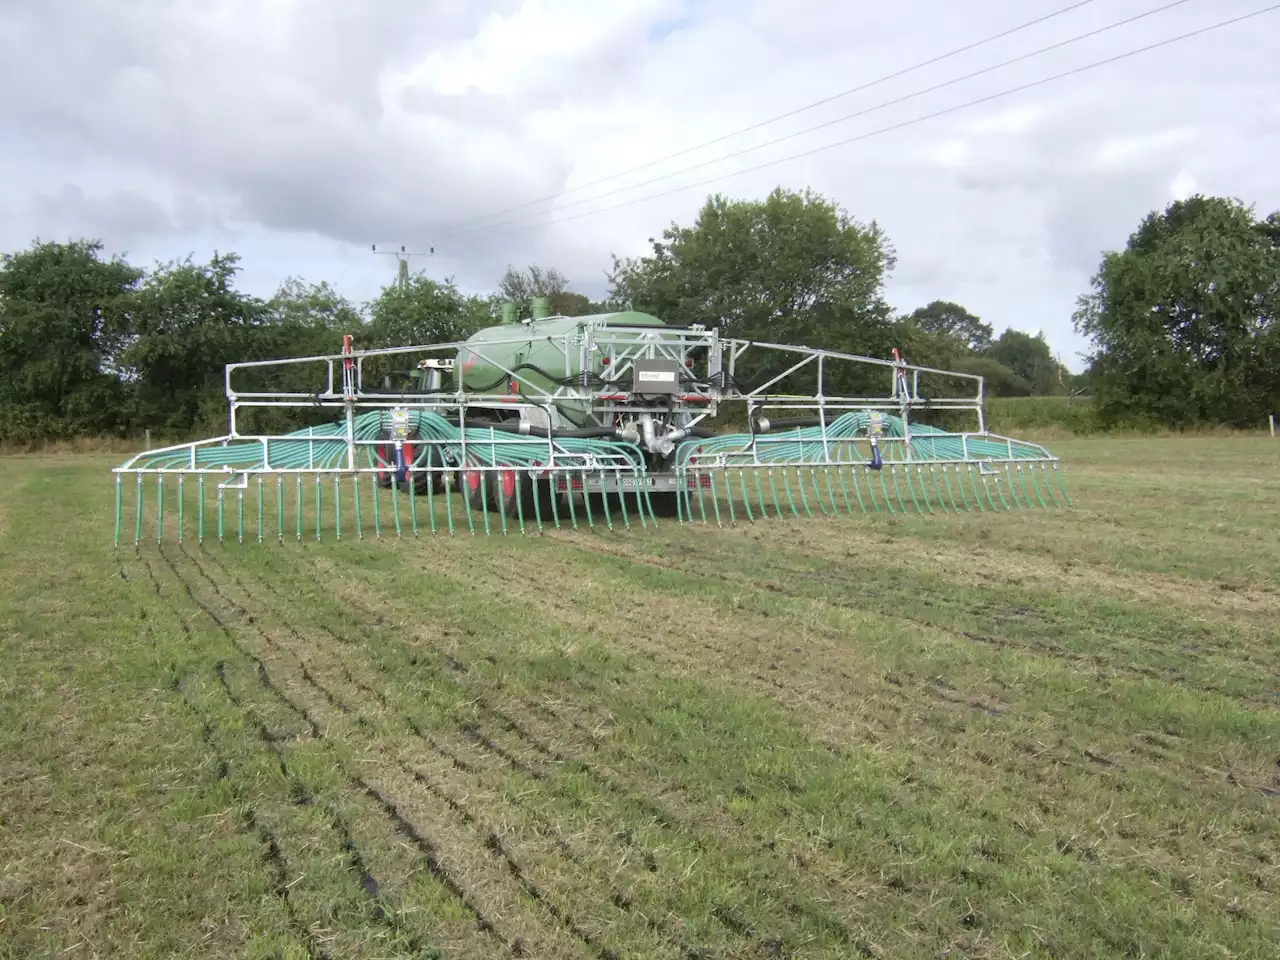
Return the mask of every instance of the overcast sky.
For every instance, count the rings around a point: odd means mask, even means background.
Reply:
[[[602,295],[611,254],[638,254],[669,222],[690,223],[709,191],[758,198],[777,185],[812,188],[886,230],[899,256],[887,296],[903,312],[939,297],[963,303],[996,327],[1043,331],[1069,367],[1081,367],[1070,315],[1105,249],[1120,247],[1145,213],[1192,192],[1233,195],[1265,212],[1280,208],[1280,12],[1040,87],[799,159],[606,212],[578,216],[901,123],[1270,5],[1268,0],[1188,0],[1174,9],[955,85],[867,113],[872,107],[1166,4],[1169,0],[1097,0],[1030,29],[732,139],[544,203],[531,204],[839,93],[1067,6],[1071,0],[905,0],[877,4],[808,0],[125,0],[0,0],[0,249],[22,248],[34,240],[92,236],[139,264],[232,249],[243,256],[243,287],[267,296],[288,276],[330,281],[356,302],[370,298],[394,273],[395,262],[370,253],[371,243],[436,251],[412,265],[470,290],[489,290],[507,264],[557,266],[584,294]],[[646,186],[623,188],[857,112],[864,115]]]

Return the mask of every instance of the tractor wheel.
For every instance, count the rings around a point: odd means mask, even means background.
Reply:
[[[378,435],[378,444],[369,448],[372,452],[373,465],[379,469],[375,475],[375,481],[378,487],[388,489],[392,486],[395,478],[395,448],[391,433],[388,428],[383,428]]]
[[[426,446],[425,453],[418,443],[420,438],[415,430],[406,441],[403,449],[406,464],[414,465],[416,459],[421,458],[423,462],[419,466],[423,468],[439,468],[445,466],[441,446],[433,444]],[[445,493],[446,479],[444,471],[430,473],[421,472],[408,475],[400,485],[403,492],[409,494],[411,484],[416,495],[425,496],[429,490],[434,493]]]
[[[492,502],[492,489],[496,475],[493,471],[471,470],[464,467],[457,471],[458,488],[466,499],[471,509],[484,512],[490,508]]]
[[[525,470],[513,468],[500,470],[490,475],[491,487],[490,493],[496,510],[510,518],[519,518],[522,511],[525,522],[536,520],[535,497],[539,495],[539,488]]]

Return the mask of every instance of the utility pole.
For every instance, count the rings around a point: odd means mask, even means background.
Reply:
[[[407,288],[409,274],[408,267],[410,258],[417,256],[434,256],[434,246],[430,247],[427,254],[411,252],[407,250],[405,246],[401,245],[398,250],[379,250],[376,244],[372,244],[372,251],[376,254],[395,256],[398,262],[397,273],[397,285],[402,291]]]

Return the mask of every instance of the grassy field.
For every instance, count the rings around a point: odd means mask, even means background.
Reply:
[[[405,540],[110,550],[109,457],[31,456],[0,461],[0,957],[798,957],[1258,957],[1280,956],[1280,444],[1257,438],[1096,440],[1056,442],[1076,509],[961,516],[840,518],[636,531]]]

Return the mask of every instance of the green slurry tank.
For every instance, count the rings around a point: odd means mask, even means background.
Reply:
[[[545,297],[534,300],[533,319],[517,322],[514,304],[503,304],[503,322],[476,332],[458,351],[453,367],[453,387],[473,396],[500,394],[513,399],[504,404],[474,405],[490,411],[499,421],[519,417],[546,429],[546,395],[562,387],[573,387],[578,396],[557,398],[552,406],[558,417],[557,428],[578,429],[600,426],[600,409],[581,393],[607,387],[612,351],[625,344],[640,341],[643,329],[668,328],[664,321],[646,312],[627,311],[572,317],[550,315],[550,303]],[[608,343],[592,343],[596,339],[606,339]],[[519,406],[521,402],[541,407]]]

